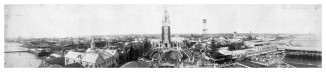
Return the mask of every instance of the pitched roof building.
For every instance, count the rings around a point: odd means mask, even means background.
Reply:
[[[74,63],[79,63],[84,67],[92,68],[103,67],[114,67],[118,65],[117,60],[119,56],[116,50],[99,49],[95,48],[94,44],[95,45],[93,40],[92,39],[91,47],[85,52],[84,53],[80,52],[69,51],[65,56],[65,65],[71,64]]]

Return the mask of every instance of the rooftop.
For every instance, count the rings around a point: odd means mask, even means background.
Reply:
[[[63,67],[67,68],[84,68],[84,66],[83,66],[79,63],[71,63],[73,64],[69,64]]]
[[[44,61],[49,64],[53,64],[51,65],[56,64],[63,66],[64,66],[64,62],[65,64],[64,59],[63,57],[58,57],[60,58],[55,58],[45,59]]]

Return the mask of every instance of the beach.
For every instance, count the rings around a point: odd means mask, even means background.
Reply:
[[[5,53],[4,56],[5,61],[4,65],[5,63],[5,68],[36,68],[41,64],[42,60],[38,59],[37,58],[35,55],[27,52],[14,52],[10,53]],[[21,44],[15,43],[5,43],[5,52],[16,51],[20,51],[27,50],[27,48],[20,47]]]

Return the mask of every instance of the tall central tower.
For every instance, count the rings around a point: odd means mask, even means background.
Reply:
[[[170,22],[168,13],[167,9],[164,9],[164,17],[162,21],[162,46],[165,47],[171,47],[171,43],[170,45],[171,42],[170,31]]]

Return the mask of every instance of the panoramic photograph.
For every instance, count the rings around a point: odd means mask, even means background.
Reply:
[[[322,68],[322,4],[4,4],[4,68]]]

